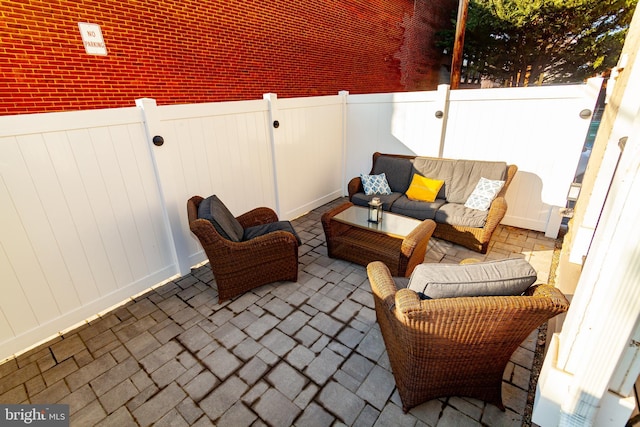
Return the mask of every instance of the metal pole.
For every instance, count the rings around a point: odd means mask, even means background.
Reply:
[[[468,6],[469,0],[459,0],[459,4],[457,18],[455,39],[452,59],[450,79],[450,85],[451,89],[458,89],[460,81],[464,42],[465,31],[468,12]]]

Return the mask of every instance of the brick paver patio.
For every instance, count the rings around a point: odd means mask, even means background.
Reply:
[[[339,199],[292,222],[304,242],[300,250],[300,271],[298,283],[281,283],[264,286],[220,305],[209,264],[193,269],[190,274],[158,287],[83,325],[0,365],[0,403],[69,403],[72,426],[291,426],[519,426],[529,422],[525,414],[538,333],[534,333],[516,350],[504,375],[503,390],[506,412],[476,400],[455,397],[430,401],[403,415],[379,328],[376,323],[373,302],[364,267],[327,257],[320,217],[324,211],[344,201]],[[555,242],[541,233],[501,226],[486,257],[449,243],[432,239],[426,262],[456,262],[469,257],[492,259],[517,256],[527,258],[539,272],[539,281],[547,281]]]

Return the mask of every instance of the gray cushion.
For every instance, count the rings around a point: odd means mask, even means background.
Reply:
[[[393,277],[394,282],[397,290],[401,289],[408,288],[408,284],[410,279],[406,277]]]
[[[464,204],[472,193],[480,179],[482,177],[492,180],[505,180],[506,176],[506,162],[496,162],[465,160],[457,160],[455,164],[452,180],[448,182],[447,193],[447,201],[453,203],[459,203]]]
[[[395,201],[402,196],[402,193],[396,193],[398,192],[387,195],[366,195],[363,193],[357,193],[352,196],[351,202],[355,205],[367,207],[369,202],[375,197],[379,198],[383,205],[383,210],[388,211],[390,210],[390,208]]]
[[[243,227],[228,209],[219,199],[215,194],[201,201],[198,210],[198,218],[201,218],[209,220],[220,235],[228,240],[239,242],[242,240],[244,231]]]
[[[536,281],[537,277],[536,271],[526,260],[517,258],[503,260],[461,265],[457,264],[420,264],[414,269],[409,282],[408,288],[422,294],[427,298],[443,298],[475,296],[520,295]]]
[[[403,195],[394,202],[391,208],[391,212],[422,220],[429,219],[434,219],[436,213],[445,203],[445,199],[437,199],[433,202],[427,202],[414,200],[410,200],[406,195]]]
[[[452,180],[454,168],[456,160],[448,159],[443,159],[427,157],[416,157],[413,162],[414,172],[431,179],[435,179],[445,181],[436,198],[439,199],[446,199],[447,189]]]
[[[453,203],[447,203],[439,208],[435,215],[434,220],[438,223],[443,223],[451,225],[472,227],[479,228],[483,228],[486,223],[486,220],[488,216],[488,211],[482,211],[465,207],[463,204]]]
[[[383,156],[378,157],[373,167],[372,174],[376,174],[385,173],[387,181],[393,193],[394,192],[405,193],[409,186],[412,177],[413,167],[411,161],[407,159],[391,157],[382,155]]]
[[[242,240],[245,241],[270,233],[276,231],[285,231],[293,234],[297,241],[299,246],[301,245],[301,241],[295,230],[289,221],[278,221],[270,223],[257,225],[246,228],[244,231]]]

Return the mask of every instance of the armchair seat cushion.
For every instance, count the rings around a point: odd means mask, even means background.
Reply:
[[[249,227],[245,229],[243,235],[242,240],[245,241],[270,233],[276,231],[285,231],[290,233],[294,235],[299,245],[301,245],[301,240],[297,234],[295,230],[289,221],[279,221],[275,222],[253,226]]]
[[[520,295],[537,280],[537,274],[535,270],[526,260],[518,258],[471,264],[421,264],[414,269],[409,282],[408,288],[431,299],[473,296],[501,296]]]
[[[243,240],[244,229],[240,223],[233,215],[220,199],[215,194],[202,200],[198,208],[198,218],[206,219],[210,221],[219,234],[228,240],[239,242]]]

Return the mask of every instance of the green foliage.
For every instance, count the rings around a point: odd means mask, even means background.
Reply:
[[[505,81],[520,86],[528,82],[550,83],[567,82],[578,82],[612,68],[617,62],[636,5],[638,0],[470,0],[465,37],[464,57],[469,65],[468,71],[478,73],[488,78]],[[441,32],[438,46],[452,50],[455,31],[455,17],[451,29]]]

